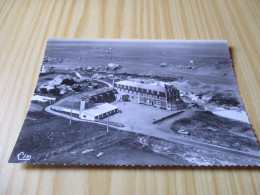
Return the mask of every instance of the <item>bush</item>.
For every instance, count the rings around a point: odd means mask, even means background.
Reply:
[[[240,103],[239,102],[235,97],[231,97],[231,95],[229,94],[223,94],[219,93],[213,96],[212,97],[209,101],[210,102],[217,103],[215,104],[222,105],[236,106]]]
[[[55,85],[55,88],[54,89],[50,89],[49,92],[53,94],[55,96],[60,96],[60,89],[58,89]]]
[[[75,87],[72,89],[76,92],[82,91],[80,86],[76,87]]]
[[[72,79],[64,79],[61,84],[62,86],[63,84],[71,86],[75,84],[76,82]]]
[[[48,90],[45,88],[41,88],[40,91],[42,94],[48,94]]]

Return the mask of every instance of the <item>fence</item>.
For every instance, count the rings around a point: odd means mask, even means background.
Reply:
[[[124,127],[124,125],[123,124],[111,121],[107,121],[98,119],[95,119],[95,121],[100,123],[107,124],[114,126],[120,127]]]

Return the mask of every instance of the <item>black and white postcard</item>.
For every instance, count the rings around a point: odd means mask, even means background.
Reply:
[[[227,41],[221,40],[133,40],[99,39],[78,39],[50,38],[47,42],[46,48],[38,80],[25,121],[9,161],[13,163],[52,164],[115,165],[138,165],[145,166],[160,165],[235,166],[260,166],[260,153],[259,146],[241,98],[232,65]]]

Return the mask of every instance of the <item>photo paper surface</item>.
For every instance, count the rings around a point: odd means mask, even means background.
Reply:
[[[206,166],[260,166],[260,156],[259,145],[252,129],[241,98],[233,70],[227,40],[127,40],[105,39],[80,39],[50,38],[47,42],[46,48],[38,80],[25,121],[9,161],[15,163],[54,164],[109,165],[132,165],[151,166],[155,165]]]

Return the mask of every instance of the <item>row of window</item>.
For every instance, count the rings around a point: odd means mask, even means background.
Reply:
[[[140,88],[124,85],[118,84],[117,84],[116,85],[119,90],[123,90],[125,93],[125,91],[129,93],[136,94],[139,92],[139,93],[144,94],[155,95],[164,97],[166,96],[166,92],[163,92],[152,90]],[[171,98],[175,99],[179,97],[179,92],[176,88],[175,90],[172,90],[169,96],[171,96]]]
[[[156,96],[158,95],[153,95],[145,93],[140,93],[141,96],[146,97],[157,99],[166,99],[164,97]],[[124,89],[119,89],[119,91],[125,92],[130,94],[137,95],[138,93],[139,92],[128,91],[130,90]]]
[[[141,98],[141,103],[153,105],[161,106],[161,102],[159,101],[154,101],[149,99]]]
[[[133,91],[139,92],[152,94],[157,95],[155,94],[159,95],[160,92],[158,91],[147,89],[140,88],[124,85],[120,84],[116,84],[116,86],[117,88],[126,89]]]
[[[145,97],[141,97],[140,99],[140,103],[144,104],[151,105],[158,107],[166,107],[166,101],[151,99],[149,99]],[[176,105],[172,104],[168,104],[167,106],[169,109],[174,108],[176,108]],[[133,101],[135,98],[135,96],[130,96],[130,99]],[[136,97],[137,99],[139,98],[137,97]]]

